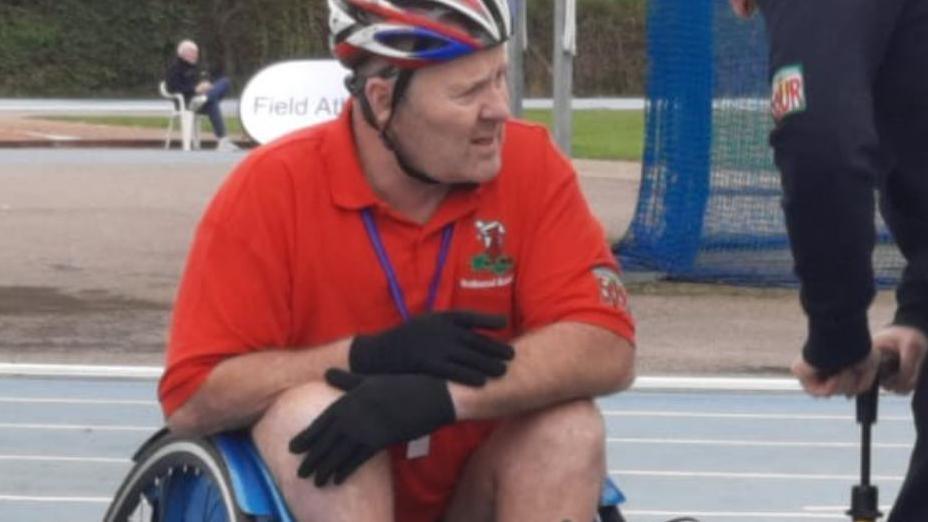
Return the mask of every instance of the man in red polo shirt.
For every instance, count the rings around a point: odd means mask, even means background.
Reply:
[[[329,0],[334,54],[354,72],[348,83],[354,98],[338,120],[295,133],[253,152],[222,186],[200,223],[175,307],[166,371],[158,391],[171,429],[197,435],[251,426],[253,438],[297,519],[335,521],[592,520],[605,468],[604,423],[591,398],[627,388],[633,379],[633,324],[614,259],[579,190],[575,173],[542,127],[508,119],[505,42],[511,29],[508,0]]]

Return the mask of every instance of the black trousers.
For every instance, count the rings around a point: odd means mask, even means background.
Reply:
[[[880,210],[908,263],[897,293],[901,308],[895,322],[916,326],[925,331],[928,324],[928,209],[928,0],[759,0],[769,36],[771,80],[799,72],[802,78],[802,96],[787,96],[799,92],[781,89],[774,103],[781,117],[770,139],[783,180],[785,195],[784,207],[794,255],[809,268],[802,285],[818,292],[819,277],[827,281],[829,266],[839,266],[842,261],[827,256],[856,255],[861,247],[847,248],[855,242],[872,249],[873,187],[880,188]],[[890,522],[928,522],[928,374],[925,364],[912,404],[918,434],[908,473],[890,517]],[[812,184],[821,196],[813,206],[802,200],[789,201],[791,190],[797,193]],[[853,288],[832,294],[852,299],[870,299]],[[856,281],[857,272],[847,272],[847,282]]]

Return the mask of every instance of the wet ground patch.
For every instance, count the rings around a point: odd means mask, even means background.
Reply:
[[[81,314],[135,310],[165,310],[169,308],[167,304],[124,296],[114,294],[104,290],[85,290],[66,292],[59,288],[36,286],[0,286],[0,315],[73,314]]]

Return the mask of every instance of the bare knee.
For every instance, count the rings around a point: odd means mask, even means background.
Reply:
[[[253,440],[279,486],[294,516],[299,520],[352,520],[356,521],[377,520],[387,520],[392,512],[392,490],[389,459],[385,452],[372,458],[354,473],[346,482],[339,486],[330,485],[320,488],[316,487],[311,480],[298,477],[297,471],[305,455],[294,454],[289,451],[289,441],[307,426],[332,403],[340,397],[342,393],[322,383],[310,383],[287,391],[276,400],[252,429]]]
[[[519,445],[539,455],[540,460],[558,468],[578,467],[577,471],[604,474],[605,454],[605,426],[602,415],[592,400],[576,400],[547,408],[510,421],[520,441]]]
[[[273,446],[282,438],[289,439],[305,428],[323,411],[341,395],[338,391],[321,382],[307,384],[288,390],[275,400],[271,406],[264,414],[253,429],[253,435],[257,443],[259,439],[266,440]]]
[[[301,461],[300,456],[289,452],[289,441],[298,433],[307,427],[327,407],[339,397],[338,392],[323,383],[311,383],[286,391],[274,402],[252,429],[252,437],[262,456],[281,485],[286,488],[286,484],[296,480],[296,472]]]
[[[506,420],[478,452],[473,468],[480,464],[485,470],[483,474],[473,472],[474,476],[489,478],[478,491],[492,499],[495,520],[525,520],[536,517],[539,513],[552,520],[591,520],[605,472],[605,428],[602,416],[591,400],[575,400]],[[448,520],[474,520],[464,515]],[[525,481],[526,476],[532,477],[532,481]]]
[[[527,428],[552,448],[586,448],[592,451],[604,449],[605,428],[603,417],[594,403],[590,400],[575,400],[538,411],[530,415],[526,422]]]

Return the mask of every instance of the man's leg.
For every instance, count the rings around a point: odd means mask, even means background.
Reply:
[[[578,400],[506,420],[471,457],[462,476],[443,522],[520,522],[530,520],[585,522],[593,520],[605,471],[605,429],[602,417],[594,403],[588,400]]]
[[[928,145],[928,69],[924,66],[928,53],[928,2],[910,1],[901,16],[876,87],[878,122],[891,169],[881,184],[881,207],[884,217],[907,260],[907,266],[897,292],[901,314],[896,319],[928,325],[925,299],[928,295]],[[928,364],[922,368],[912,404],[917,436],[907,475],[890,517],[890,522],[904,522],[928,520],[928,437]]]
[[[227,77],[222,77],[215,82],[212,87],[207,93],[207,97],[208,101],[217,103],[225,98],[230,88],[230,82]]]
[[[303,522],[390,522],[393,518],[393,497],[391,471],[388,452],[383,452],[366,463],[339,486],[328,485],[322,488],[316,487],[310,478],[304,479],[297,477],[297,470],[304,455],[293,455],[288,448],[290,439],[308,426],[314,418],[342,394],[323,383],[312,383],[291,390],[283,394],[265,414],[252,430],[253,439],[274,477],[295,518]]]
[[[220,106],[220,102],[226,95],[230,88],[230,83],[228,79],[224,77],[216,81],[210,91],[206,94],[207,100],[199,111],[208,115],[216,137],[220,139],[226,136],[227,133]]]
[[[226,129],[225,125],[218,102],[208,102],[200,109],[200,113],[205,112],[209,118],[215,135],[217,139],[223,139],[226,135]]]

